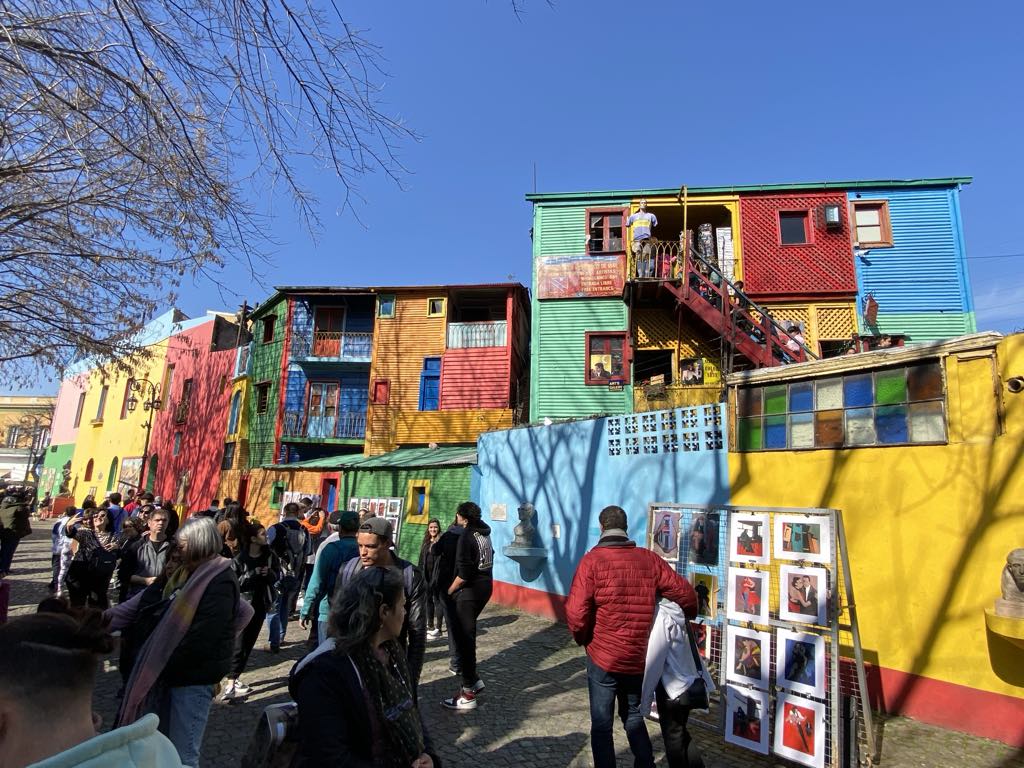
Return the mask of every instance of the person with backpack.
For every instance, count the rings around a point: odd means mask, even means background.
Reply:
[[[30,509],[25,494],[18,487],[6,487],[0,502],[0,579],[9,574],[14,555],[21,539],[31,534],[30,515]]]
[[[415,689],[421,674],[426,644],[426,612],[427,586],[423,574],[417,566],[398,557],[393,550],[393,531],[391,523],[383,517],[371,517],[361,524],[357,534],[359,557],[351,559],[342,566],[338,574],[332,605],[338,603],[346,588],[362,570],[374,567],[395,567],[401,572],[405,589],[405,617],[398,640],[407,653],[408,666]]]
[[[298,504],[290,502],[284,505],[282,520],[270,527],[267,533],[267,541],[272,550],[279,557],[282,567],[282,574],[276,606],[269,614],[267,620],[270,636],[270,652],[277,653],[285,639],[291,607],[301,586],[307,551],[308,535],[298,519],[300,509]]]
[[[73,518],[69,518],[66,527],[67,537],[73,540],[72,547],[73,554],[67,576],[68,596],[73,607],[91,606],[106,609],[109,604],[107,593],[118,560],[117,543],[109,510],[96,508],[93,501],[91,507],[84,506]]]
[[[350,560],[357,558],[359,553],[356,536],[359,526],[358,514],[353,511],[340,513],[336,512],[332,514],[332,522],[337,514],[338,539],[324,545],[315,560],[302,609],[301,625],[304,629],[310,625],[315,616],[318,620],[317,633],[318,644],[326,641],[330,606],[329,596],[333,594],[339,570]]]
[[[456,576],[456,555],[458,544],[465,529],[456,518],[444,533],[442,533],[438,541],[430,546],[434,561],[434,586],[441,598],[441,604],[445,623],[448,628],[449,670],[455,676],[461,676],[461,661],[452,630],[455,621],[454,602],[448,599],[448,591]]]
[[[417,705],[416,679],[400,641],[407,628],[405,575],[397,568],[369,566],[359,572],[336,598],[330,617],[330,638],[296,665],[290,676],[289,691],[297,704],[298,718],[297,754],[291,764],[297,768],[341,768],[351,766],[398,766],[414,768],[440,768],[441,763],[432,746]],[[360,539],[378,534],[360,529]]]
[[[124,520],[128,519],[128,514],[121,505],[122,499],[122,495],[118,492],[112,492],[108,498],[110,503],[107,509],[111,516],[115,534],[120,535]]]

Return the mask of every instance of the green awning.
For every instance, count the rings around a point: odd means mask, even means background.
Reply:
[[[350,470],[354,469],[363,470],[415,468],[445,466],[465,466],[477,463],[477,454],[475,446],[440,446],[436,448],[402,448],[384,454],[373,456],[366,456],[359,454],[349,454],[315,459],[287,464],[267,465],[267,468],[280,469],[323,470]]]

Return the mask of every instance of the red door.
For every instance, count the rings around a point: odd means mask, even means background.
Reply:
[[[321,308],[316,311],[314,326],[314,334],[313,357],[339,357],[341,348],[342,330],[344,320],[344,308]]]

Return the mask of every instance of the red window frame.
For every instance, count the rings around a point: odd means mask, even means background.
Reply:
[[[626,214],[628,209],[619,207],[586,208],[585,230],[586,234],[586,253],[591,254],[614,254],[625,253],[627,237],[626,228]],[[620,238],[621,248],[596,250],[591,249],[591,215],[604,215],[605,219],[602,226],[602,241],[607,244],[610,240],[608,215],[620,215]]]
[[[631,357],[627,332],[605,331],[585,332],[585,384],[589,386],[606,386],[613,381],[625,384],[630,381],[630,363]],[[621,376],[614,376],[610,370],[608,378],[598,378],[591,375],[592,370],[590,365],[591,345],[591,340],[602,337],[607,340],[605,354],[611,355],[611,340],[616,339],[622,340],[622,371]]]
[[[781,247],[800,247],[812,245],[814,240],[813,235],[814,229],[812,225],[811,211],[807,209],[782,209],[777,212],[778,234],[778,242]],[[803,216],[805,240],[803,243],[784,243],[782,237],[782,216],[787,214],[798,214]]]
[[[371,389],[371,403],[377,405],[388,405],[390,397],[390,379],[377,379],[373,381]]]

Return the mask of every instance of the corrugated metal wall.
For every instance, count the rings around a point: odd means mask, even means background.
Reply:
[[[893,247],[872,249],[857,259],[859,321],[863,332],[907,333],[912,341],[937,340],[976,331],[976,324],[965,259],[957,189],[944,188],[862,190],[849,194],[849,201],[876,199],[887,199],[893,239]],[[864,300],[870,292],[879,304],[877,327],[866,326],[863,316]]]
[[[256,467],[273,461],[275,431],[278,409],[278,393],[281,375],[281,359],[287,314],[288,300],[282,297],[270,311],[276,317],[273,342],[267,343],[262,342],[262,323],[257,319],[254,337],[250,383],[252,395],[249,399],[250,467]],[[257,386],[264,382],[270,382],[270,394],[266,413],[256,413],[257,401]]]
[[[440,401],[440,410],[503,408],[509,407],[509,355],[506,347],[448,349],[442,358]]]
[[[586,208],[582,206],[559,207],[555,206],[537,206],[535,210],[534,237],[534,256],[563,255],[583,254],[586,250]]]
[[[454,520],[455,510],[459,503],[470,500],[470,466],[395,470],[351,470],[343,473],[338,508],[347,508],[349,497],[395,497],[406,498],[409,480],[430,480],[428,515],[432,518],[439,518],[443,532]],[[403,522],[398,548],[399,556],[418,564],[419,552],[426,526]]]

